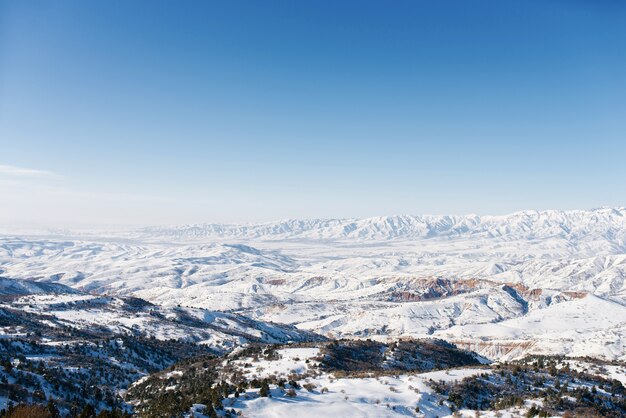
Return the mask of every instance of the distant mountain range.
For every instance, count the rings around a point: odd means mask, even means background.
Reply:
[[[532,239],[558,236],[571,239],[579,239],[592,235],[601,235],[621,242],[622,247],[626,238],[626,207],[589,210],[561,211],[552,210],[540,211],[523,211],[501,216],[480,216],[476,215],[456,216],[441,215],[405,216],[390,216],[361,219],[335,219],[289,220],[257,224],[199,224],[170,227],[151,227],[138,231],[139,236],[183,239],[226,238],[249,239],[349,239],[368,240],[419,239],[435,237],[449,237],[453,238],[470,237],[507,237]]]

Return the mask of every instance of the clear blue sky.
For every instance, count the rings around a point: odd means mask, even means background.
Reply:
[[[388,214],[453,213],[499,214],[524,209],[581,208],[626,205],[626,2],[618,0],[576,1],[280,1],[0,1],[0,195],[0,223],[83,224],[255,221],[291,217],[359,217]]]

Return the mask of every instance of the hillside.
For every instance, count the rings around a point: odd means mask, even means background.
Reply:
[[[289,326],[264,323],[236,315],[190,308],[163,308],[137,298],[93,295],[79,292],[64,286],[9,279],[0,279],[4,289],[0,305],[0,404],[3,409],[10,402],[40,402],[53,399],[64,413],[90,405],[98,409],[109,409],[121,406],[120,394],[133,382],[150,373],[156,372],[186,358],[221,355],[251,343],[284,343],[296,341],[321,341],[321,337]]]

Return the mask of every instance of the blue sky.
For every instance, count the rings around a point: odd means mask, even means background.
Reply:
[[[566,209],[626,205],[626,3],[619,1],[309,1],[0,1],[0,192],[3,196],[0,224],[126,224],[255,221],[292,217],[361,217],[388,214],[453,213],[499,214],[524,209]]]

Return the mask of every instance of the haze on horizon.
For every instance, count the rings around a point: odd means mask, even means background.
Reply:
[[[526,209],[580,209],[626,205],[626,24],[626,3],[569,1],[393,2],[191,2],[184,4],[166,1],[106,2],[0,0],[0,225],[128,225],[266,221],[284,218],[338,218],[401,214],[503,214]]]

